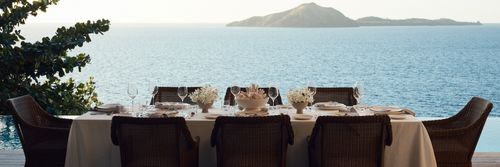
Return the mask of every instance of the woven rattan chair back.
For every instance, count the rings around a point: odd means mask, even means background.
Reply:
[[[451,167],[453,166],[468,167],[472,166],[471,160],[475,150],[478,141],[487,118],[493,107],[493,104],[489,101],[479,97],[473,97],[457,114],[449,118],[441,120],[423,121],[424,124],[428,132],[432,142],[437,162],[439,167]]]
[[[29,95],[25,95],[7,100],[7,106],[14,119],[16,130],[22,145],[26,160],[25,166],[64,166],[66,148],[69,131],[72,121],[66,119],[62,119],[54,117],[48,113],[37,103],[33,97]]]
[[[216,146],[217,154],[217,167],[233,167],[237,166],[252,167],[286,167],[286,153],[288,144],[293,144],[293,131],[290,122],[290,117],[285,115],[281,115],[279,116],[257,117],[218,117],[215,123],[215,126],[212,132],[211,141],[212,146]]]
[[[318,117],[316,123],[309,141],[309,155],[311,167],[342,167],[346,166],[381,167],[383,163],[383,158],[384,146],[392,144],[392,131],[389,117],[385,115],[383,116],[362,116],[344,117],[322,116]]]
[[[350,87],[318,87],[315,95],[314,96],[314,103],[321,102],[326,102],[333,101],[341,103],[350,106],[356,105],[358,103],[355,97],[354,96],[354,88]]]
[[[153,97],[151,101],[151,104],[154,104],[154,102],[181,102],[181,100],[177,93],[178,87],[156,87],[156,88],[158,91],[156,95],[156,96]],[[191,100],[189,96],[187,96],[184,100],[185,103],[193,104],[197,104]],[[193,92],[200,87],[188,87],[188,92],[189,94]]]
[[[224,98],[224,104],[227,105],[235,105],[235,98],[231,92],[231,88],[229,86],[226,90],[226,92]],[[275,99],[274,104],[275,105],[281,105],[283,104],[281,96],[281,92],[279,92],[278,97]],[[266,94],[268,94],[269,88],[267,87],[262,87],[258,89],[263,89]],[[272,101],[270,98],[267,104],[272,105]],[[242,90],[240,91],[246,91],[246,88],[241,88]]]
[[[192,138],[185,121],[183,117],[159,118],[145,118],[119,117],[115,116],[112,120],[111,136],[113,144],[119,145],[120,151],[121,163],[123,167],[147,166],[150,167],[193,167],[198,166],[198,143]]]

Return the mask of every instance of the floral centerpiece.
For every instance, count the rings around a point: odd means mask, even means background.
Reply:
[[[299,89],[295,89],[291,90],[287,93],[287,96],[288,100],[297,111],[297,114],[301,114],[303,113],[303,109],[307,106],[308,103],[312,103],[314,100],[313,98],[314,94],[307,88],[303,88]]]
[[[266,103],[268,102],[269,98],[263,89],[259,89],[259,85],[253,84],[251,86],[247,88],[247,91],[243,91],[238,94],[235,98],[236,101],[238,105],[239,106],[245,109],[245,112],[257,111],[257,112],[261,111],[262,108],[264,108]]]
[[[189,95],[189,96],[193,102],[196,102],[202,110],[203,113],[208,113],[208,108],[210,108],[217,99],[218,97],[218,92],[217,88],[209,85],[207,85],[197,89]]]

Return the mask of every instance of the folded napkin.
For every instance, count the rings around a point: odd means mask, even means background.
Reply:
[[[118,113],[123,110],[124,106],[120,104],[116,103],[108,103],[110,104],[106,104],[95,107],[95,111],[107,113]]]
[[[339,110],[345,112],[348,110],[346,105],[341,103],[335,102],[319,102],[321,103],[317,103],[314,105],[317,109],[322,110]]]
[[[405,114],[409,115],[416,116],[415,112],[411,111],[410,109],[404,108],[399,111],[391,111],[391,110],[380,112],[375,111],[374,114],[375,115],[396,115]]]
[[[331,102],[320,102],[315,104],[316,107],[346,107],[346,105],[338,102],[333,102],[329,101]]]
[[[155,112],[150,114],[149,117],[154,118],[172,117],[176,116],[178,113],[178,111],[157,111]]]

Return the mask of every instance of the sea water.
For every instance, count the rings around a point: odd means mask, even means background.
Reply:
[[[93,61],[80,72],[69,75],[80,81],[84,81],[91,76],[95,77],[100,100],[106,103],[117,102],[129,105],[130,100],[126,93],[127,83],[132,82],[139,86],[139,96],[134,100],[140,104],[145,103],[152,96],[147,90],[148,80],[158,80],[161,86],[198,86],[209,84],[219,87],[219,95],[224,95],[226,88],[234,83],[244,86],[255,83],[265,86],[273,84],[279,86],[283,98],[289,89],[306,86],[311,82],[320,87],[335,87],[352,86],[356,82],[362,82],[364,90],[363,103],[375,105],[393,105],[407,107],[415,111],[419,116],[430,117],[445,117],[453,115],[473,96],[480,96],[490,100],[495,104],[500,104],[500,25],[466,26],[375,27],[343,28],[251,28],[225,27],[221,25],[212,25],[112,24],[110,30],[102,35],[92,36],[92,42],[72,51],[73,54],[84,52],[90,55]],[[500,117],[500,112],[495,110],[490,115]],[[37,31],[29,30],[30,36],[36,36]],[[54,29],[49,29],[48,32],[53,33]]]
[[[139,95],[135,100],[136,104],[146,104],[151,96],[147,89],[149,80],[158,80],[160,86],[199,86],[210,84],[219,88],[219,93],[222,97],[227,87],[235,83],[244,87],[254,82],[263,86],[278,85],[286,103],[286,92],[290,89],[307,86],[310,82],[319,87],[339,87],[352,86],[356,82],[361,82],[364,89],[362,102],[371,105],[392,105],[411,108],[420,117],[448,117],[456,113],[475,95],[491,100],[495,106],[500,106],[500,24],[488,24],[480,26],[418,26],[338,28],[260,28],[226,27],[222,25],[124,24],[111,24],[110,30],[102,35],[92,35],[92,42],[71,51],[71,54],[88,53],[93,61],[80,71],[69,75],[78,81],[84,83],[91,75],[95,78],[99,99],[105,103],[117,102],[128,105],[131,101],[127,95],[127,83],[135,83],[139,89]],[[28,40],[35,41],[44,36],[52,36],[59,24],[33,25],[23,26],[23,32]],[[500,110],[495,108],[489,116],[496,117],[500,116]]]

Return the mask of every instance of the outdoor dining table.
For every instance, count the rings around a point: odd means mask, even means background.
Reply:
[[[67,167],[120,167],[120,154],[119,147],[112,144],[111,137],[111,122],[113,115],[102,114],[94,112],[89,112],[73,119],[68,141],[65,165]],[[393,141],[391,146],[386,146],[384,154],[384,167],[433,167],[437,166],[431,141],[425,128],[421,121],[408,114],[406,119],[395,120],[391,120],[392,127]],[[193,137],[200,136],[199,155],[199,166],[204,167],[215,167],[217,164],[216,149],[210,145],[210,137],[215,120],[204,118],[208,113],[197,113],[191,117],[186,118],[187,125]],[[306,139],[312,132],[315,122],[315,118],[308,120],[298,120],[294,119],[293,109],[288,109],[287,113],[290,113],[294,136],[295,143],[288,146],[287,155],[287,166],[292,167],[303,167],[308,166],[308,149]],[[213,108],[208,111],[211,113],[228,113],[218,108]],[[269,114],[279,114],[283,112],[283,108],[281,111],[273,111]],[[316,116],[321,115],[322,110],[315,111]],[[349,115],[364,115],[355,112]]]

